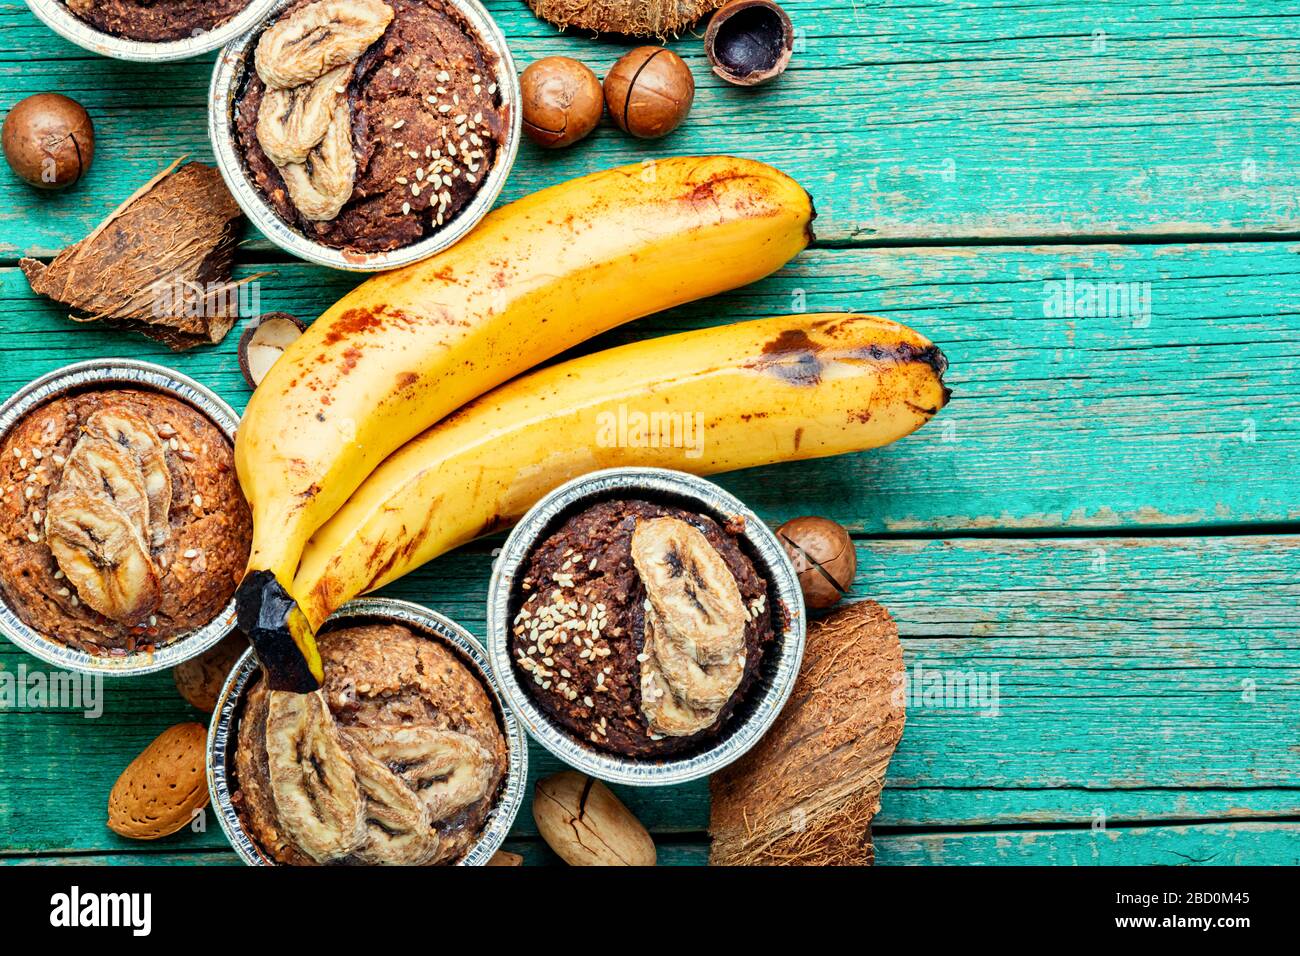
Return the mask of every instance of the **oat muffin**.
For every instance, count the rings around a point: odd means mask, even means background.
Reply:
[[[6,602],[25,623],[47,637],[91,654],[120,655],[161,645],[209,623],[230,600],[245,566],[251,543],[251,514],[236,480],[231,441],[206,415],[177,398],[153,391],[122,389],[65,395],[33,410],[16,423],[0,446],[0,587]]]
[[[327,631],[318,638],[326,678],[321,690],[308,695],[269,690],[259,681],[249,693],[238,723],[233,803],[247,831],[269,858],[286,865],[341,864],[429,865],[455,863],[476,842],[499,797],[508,764],[508,747],[490,697],[479,679],[449,647],[395,624],[372,624]]]
[[[260,38],[235,109],[235,139],[250,177],[280,217],[314,241],[333,247],[369,253],[396,250],[433,234],[457,214],[481,188],[505,133],[501,97],[494,81],[495,60],[457,11],[442,0],[301,0],[287,8]],[[304,67],[295,37],[333,30],[325,56],[315,54]],[[312,27],[328,14],[343,27]]]
[[[167,42],[185,39],[204,32],[209,32],[226,23],[246,8],[252,0],[66,0],[68,8],[73,14],[101,32],[116,37],[147,42]]]
[[[546,714],[573,736],[602,750],[631,757],[653,757],[702,749],[717,738],[757,677],[765,647],[775,635],[767,599],[768,585],[738,544],[737,528],[723,527],[709,517],[672,506],[639,500],[602,502],[572,517],[535,549],[526,564],[516,597],[510,642],[512,658],[523,687]]]

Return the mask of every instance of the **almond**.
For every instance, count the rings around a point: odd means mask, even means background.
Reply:
[[[108,802],[108,827],[116,833],[130,839],[151,840],[175,833],[191,822],[195,811],[205,807],[209,800],[205,768],[206,729],[199,723],[182,723],[167,729],[146,748],[120,775],[110,794]]]
[[[603,783],[566,770],[539,781],[534,793],[533,814],[540,833],[551,848],[571,866],[653,866],[656,861],[656,850],[650,835],[636,818]]]
[[[522,866],[524,861],[522,855],[503,850],[498,850],[487,862],[486,866],[500,866],[513,867]]]
[[[203,654],[177,665],[173,670],[173,678],[179,694],[194,707],[206,713],[214,712],[219,695],[230,672],[242,654],[250,646],[247,639],[242,633],[235,631]]]

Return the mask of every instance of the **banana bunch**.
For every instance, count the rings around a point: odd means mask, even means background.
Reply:
[[[273,689],[312,690],[323,676],[310,622],[290,593],[307,542],[390,453],[467,402],[577,343],[635,318],[743,285],[773,272],[808,244],[814,212],[809,197],[792,179],[763,163],[728,157],[679,157],[605,171],[551,187],[494,211],[466,238],[439,256],[363,283],[326,312],[280,358],[254,393],[241,424],[235,450],[238,475],[255,517],[252,553],[237,599],[240,626],[254,643]]]
[[[947,363],[937,347],[909,328],[887,319],[849,314],[813,314],[763,319],[664,337],[600,352],[533,372],[496,389],[434,426],[386,460],[309,542],[290,591],[313,628],[349,599],[392,581],[454,547],[514,523],[538,499],[564,481],[607,466],[659,466],[705,475],[777,462],[836,455],[884,445],[911,433],[937,413],[949,397],[941,379]]]

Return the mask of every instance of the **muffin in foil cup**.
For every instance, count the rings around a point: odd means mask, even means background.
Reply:
[[[182,39],[158,42],[137,40],[105,33],[74,14],[63,0],[25,0],[30,9],[49,28],[67,40],[93,53],[116,59],[139,62],[162,62],[182,60],[198,56],[221,47],[259,21],[277,0],[251,0],[245,8],[226,22],[211,30],[198,32]]]
[[[522,133],[521,93],[518,75],[506,38],[495,21],[477,0],[445,0],[446,4],[462,16],[495,62],[492,79],[498,87],[505,127],[491,168],[471,200],[454,216],[432,234],[415,243],[385,252],[365,252],[338,248],[314,241],[278,215],[251,177],[235,136],[235,111],[259,38],[283,10],[297,0],[274,0],[252,28],[226,45],[216,61],[209,92],[209,134],[217,165],[231,193],[251,222],[276,246],[308,262],[347,271],[370,272],[395,269],[426,259],[454,245],[475,227],[490,210],[502,190],[516,158]]]
[[[564,762],[593,777],[615,783],[649,786],[678,784],[712,774],[750,749],[770,728],[791,693],[802,660],[806,633],[805,608],[796,572],[773,532],[743,503],[713,483],[687,473],[655,468],[619,468],[597,471],[564,484],[540,500],[514,528],[497,559],[490,584],[487,611],[488,645],[493,672],[509,705],[531,736],[542,746]],[[773,610],[774,639],[765,650],[758,677],[717,735],[703,750],[680,756],[628,757],[599,749],[560,726],[537,705],[520,679],[510,653],[511,626],[519,601],[521,583],[534,550],[571,517],[600,502],[635,499],[676,506],[711,517],[722,527],[739,518],[744,528],[737,536],[743,549],[768,584],[768,604]]]
[[[211,390],[187,376],[155,364],[120,358],[84,361],[56,370],[26,385],[0,406],[0,444],[25,415],[53,400],[69,394],[127,388],[162,393],[181,400],[203,413],[233,444],[239,419],[234,410]],[[49,664],[80,673],[110,677],[140,675],[170,668],[213,647],[236,627],[234,595],[210,622],[150,651],[130,651],[120,655],[96,655],[69,646],[39,632],[22,620],[0,592],[0,632],[21,648]]]
[[[528,767],[526,735],[504,701],[482,648],[467,630],[439,613],[410,602],[383,598],[363,598],[349,602],[332,615],[327,625],[387,623],[403,625],[418,635],[439,642],[454,652],[479,680],[489,695],[507,745],[508,767],[495,804],[479,834],[479,838],[456,863],[463,866],[484,866],[505,841],[524,799]],[[231,798],[238,787],[234,762],[240,720],[249,690],[261,670],[252,649],[247,650],[232,670],[217,701],[209,729],[206,764],[211,801],[221,827],[240,859],[250,866],[273,866],[277,863],[266,855],[245,828]]]

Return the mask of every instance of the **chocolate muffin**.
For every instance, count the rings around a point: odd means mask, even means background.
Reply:
[[[50,639],[92,654],[120,655],[161,645],[212,621],[231,598],[249,555],[252,516],[236,480],[231,441],[206,415],[177,398],[153,391],[122,389],[69,394],[38,407],[18,421],[0,444],[0,585],[6,602],[25,623]]]
[[[568,733],[601,750],[632,757],[656,757],[702,749],[717,738],[757,677],[765,647],[775,636],[766,582],[739,545],[738,528],[721,526],[709,516],[641,499],[602,502],[568,519],[531,553],[520,581],[510,639],[511,655],[522,683],[537,705]]]
[[[310,239],[332,247],[368,253],[390,251],[416,243],[448,224],[481,188],[505,134],[502,100],[494,80],[496,60],[462,16],[444,0],[301,0],[285,9],[260,37],[234,110],[235,139],[250,178],[279,216]],[[303,37],[327,35],[323,56],[318,43],[307,57],[302,53]]]
[[[238,722],[233,803],[247,832],[270,859],[285,865],[346,864],[428,865],[456,863],[478,839],[498,799],[508,765],[508,747],[490,697],[481,681],[450,648],[398,625],[374,623],[324,632],[319,639],[325,678],[321,690],[308,695],[269,690],[259,681],[250,691]]]
[[[67,0],[67,6],[72,13],[102,33],[127,39],[148,42],[166,42],[179,40],[216,29],[244,10],[252,0]]]

